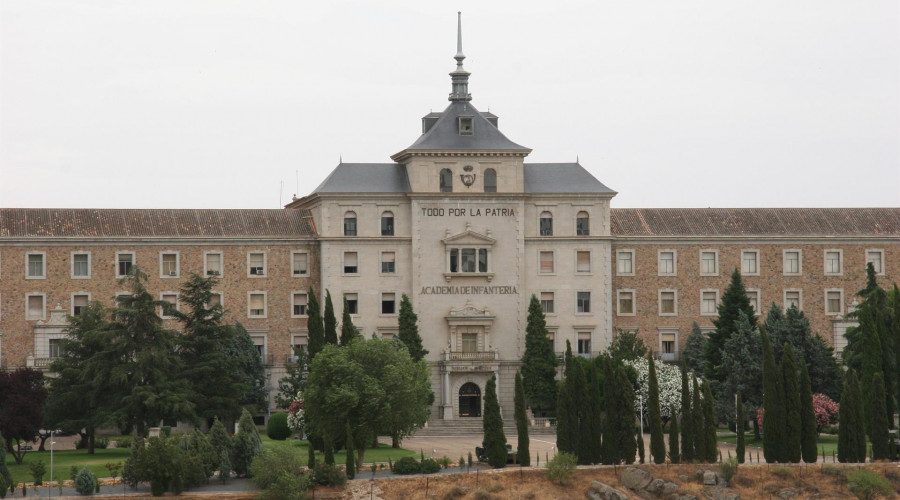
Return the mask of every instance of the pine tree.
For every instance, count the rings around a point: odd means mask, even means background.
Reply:
[[[346,297],[343,298],[342,321],[341,328],[340,345],[344,346],[350,343],[355,338],[359,336],[358,330],[353,323],[351,317],[348,303]]]
[[[705,462],[706,458],[706,438],[704,414],[701,399],[701,393],[699,384],[695,375],[692,381],[692,405],[691,403],[692,424],[693,460],[700,462]]]
[[[529,302],[525,341],[525,350],[522,360],[521,368],[526,399],[534,411],[553,411],[557,400],[556,391],[557,387],[556,376],[557,358],[548,339],[544,313],[539,300],[533,294]]]
[[[419,334],[417,323],[418,319],[413,309],[412,303],[407,295],[403,294],[401,299],[398,317],[398,338],[408,349],[414,361],[422,360],[430,352],[423,348],[422,339]]]
[[[791,344],[785,342],[781,366],[781,373],[784,395],[784,416],[783,453],[782,457],[783,461],[791,463],[799,463],[801,459],[801,441],[802,431],[801,424],[800,391],[798,382],[796,361]]]
[[[262,442],[257,428],[253,421],[252,417],[248,411],[244,409],[241,415],[238,426],[238,432],[233,441],[232,464],[235,472],[240,476],[245,476],[249,474],[250,466],[253,460],[262,450]]]
[[[665,462],[666,455],[664,437],[659,398],[659,388],[655,365],[651,352],[647,359],[649,365],[648,386],[648,413],[650,437],[650,450],[654,463],[661,464]]]
[[[706,360],[705,356],[708,342],[707,334],[703,333],[697,322],[692,322],[692,332],[688,337],[681,357],[684,365],[686,365],[686,369],[695,373],[705,373]]]
[[[846,376],[842,393],[839,414],[838,461],[844,463],[860,463],[865,461],[866,453],[865,429],[859,381],[855,371],[851,370]]]
[[[618,426],[617,436],[619,441],[616,445],[617,450],[623,463],[628,464],[633,463],[635,458],[636,444],[634,437],[635,420],[635,414],[634,410],[635,398],[633,386],[624,367],[620,365],[616,370],[615,392],[615,396],[618,400],[617,407],[619,411],[619,417],[614,424]]]
[[[503,424],[496,392],[496,379],[493,375],[487,382],[484,399],[484,408],[483,425],[484,435],[482,445],[488,458],[488,463],[495,468],[500,468],[505,467],[507,460],[506,438],[503,429]]]
[[[689,387],[686,364],[682,362],[681,371],[681,431],[682,435],[681,444],[681,460],[685,463],[689,463],[693,461],[695,457],[694,453],[693,434],[693,416],[691,410],[691,393]]]
[[[801,363],[800,394],[801,439],[801,448],[803,461],[807,463],[815,463],[817,460],[817,426],[812,398],[812,392],[810,379],[806,363]]]
[[[738,464],[743,464],[745,461],[745,432],[744,428],[746,423],[746,416],[744,412],[743,401],[742,395],[740,391],[737,392],[736,419],[735,425],[736,427],[736,456]]]
[[[870,421],[869,426],[870,430],[869,435],[872,446],[872,456],[873,460],[879,460],[890,459],[888,427],[887,413],[885,407],[885,387],[883,374],[879,371],[873,378],[871,404],[866,413],[869,417]]]
[[[347,426],[345,450],[346,450],[346,459],[345,466],[346,474],[348,479],[354,479],[357,468],[355,460],[355,447],[353,439],[353,433],[348,422]]]
[[[219,464],[225,464],[227,460],[228,469],[223,471],[220,467],[220,475],[224,475],[227,477],[231,470],[230,462],[230,458],[233,452],[233,439],[229,436],[220,420],[216,417],[209,433],[209,440],[219,458]]]
[[[704,443],[705,449],[704,453],[706,462],[711,463],[715,463],[718,456],[718,447],[716,429],[717,420],[715,413],[715,405],[709,381],[704,380],[703,385],[703,406],[705,433]]]
[[[518,436],[517,455],[518,463],[523,466],[530,466],[530,454],[529,445],[528,422],[525,404],[525,396],[521,374],[517,372],[515,378],[515,418]]]
[[[679,437],[678,414],[674,404],[670,407],[669,438],[669,458],[672,464],[676,464],[680,463],[681,459],[679,452]]]
[[[334,311],[331,295],[329,290],[326,290],[326,295],[325,306],[323,315],[324,339],[326,344],[338,344],[336,317]]]
[[[736,323],[739,319],[739,312],[743,311],[749,320],[751,329],[756,328],[756,318],[745,289],[740,272],[736,269],[732,272],[730,285],[724,293],[718,308],[718,317],[712,321],[716,328],[709,334],[706,349],[706,360],[705,369],[706,379],[720,382],[725,380],[728,374],[726,369],[722,365],[722,352],[728,339],[734,333]]]
[[[308,295],[307,315],[308,343],[308,353],[310,365],[316,355],[324,348],[325,342],[324,326],[318,301],[314,289],[310,288]]]
[[[781,391],[780,376],[775,362],[774,353],[767,333],[763,332],[762,337],[763,347],[763,449],[766,461],[772,463],[783,461],[781,450],[783,436],[781,431],[784,427],[783,406],[782,398],[780,396]]]

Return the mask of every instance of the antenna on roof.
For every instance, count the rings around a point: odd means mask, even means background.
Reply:
[[[339,164],[340,164],[344,163],[342,161],[342,155],[339,155]]]
[[[577,153],[576,155],[576,163],[580,163],[579,159],[579,155]]]

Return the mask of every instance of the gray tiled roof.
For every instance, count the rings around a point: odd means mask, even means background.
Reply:
[[[309,210],[289,209],[77,209],[53,208],[0,208],[0,237],[89,237],[93,238],[116,237],[292,237],[313,236],[317,232]]]
[[[900,208],[658,208],[654,209],[611,209],[611,233],[617,236],[784,236],[875,236],[900,237]]]
[[[440,114],[440,118],[427,132],[423,134],[409,147],[405,151],[477,150],[529,151],[529,149],[513,142],[507,138],[493,125],[488,121],[488,117],[496,118],[493,114],[487,117],[468,102],[462,101],[454,101]],[[458,120],[460,116],[471,117],[473,121],[473,134],[469,136],[461,136],[458,131]],[[434,113],[430,113],[427,117],[433,117]]]
[[[604,185],[578,163],[525,163],[524,168],[524,189],[526,193],[592,193],[615,194],[616,192]]]
[[[402,164],[391,163],[340,163],[329,175],[312,193],[408,193],[410,189],[406,171]]]

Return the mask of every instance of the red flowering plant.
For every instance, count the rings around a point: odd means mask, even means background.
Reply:
[[[817,393],[813,395],[813,407],[816,419],[817,428],[817,432],[821,432],[824,427],[836,423],[839,412],[839,404],[835,402],[826,395]]]

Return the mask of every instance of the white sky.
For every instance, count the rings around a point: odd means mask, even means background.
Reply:
[[[0,207],[274,208],[314,189],[339,162],[384,162],[417,139],[423,114],[446,107],[456,41],[456,10],[463,10],[464,48],[474,106],[500,115],[500,128],[511,140],[534,149],[527,162],[579,161],[600,180],[620,193],[612,204],[619,207],[900,206],[900,1],[750,0],[454,1],[71,1],[2,0],[0,12]]]

